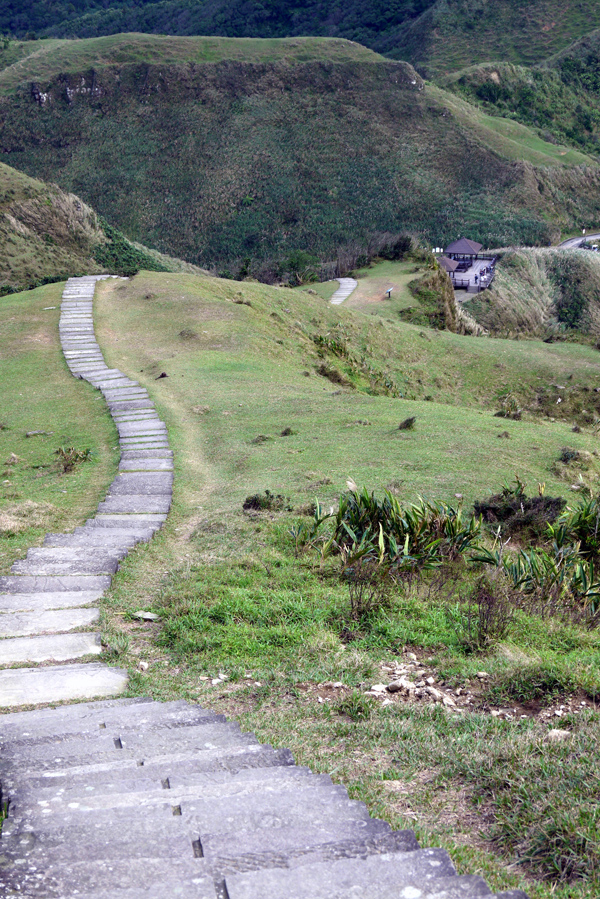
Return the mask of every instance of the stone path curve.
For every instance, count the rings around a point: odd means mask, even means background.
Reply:
[[[6,899],[360,899],[528,899],[520,890],[494,895],[480,876],[459,876],[445,850],[420,848],[412,831],[393,831],[386,822],[371,819],[364,804],[350,799],[344,787],[295,764],[289,750],[267,747],[222,716],[183,701],[160,703],[144,699],[117,699],[0,715],[0,802],[8,811],[0,837],[0,897]],[[128,547],[152,534],[167,514],[171,496],[171,459],[166,433],[145,391],[118,371],[106,367],[93,336],[91,308],[95,279],[70,279],[65,290],[61,320],[63,348],[72,372],[96,385],[104,392],[118,427],[123,450],[120,471],[97,515],[71,535],[50,535],[43,550],[32,551],[11,577],[2,579],[4,617],[11,602],[23,616],[34,608],[39,616],[74,608],[83,598],[98,598]],[[94,665],[56,667],[84,678]],[[39,674],[53,669],[26,669],[23,690]],[[7,697],[6,669],[0,680],[5,706]],[[52,638],[61,646],[66,638],[63,633]],[[38,693],[35,702],[54,702]]]
[[[340,286],[333,295],[330,302],[334,305],[339,305],[347,299],[356,288],[358,286],[358,282],[352,278],[337,278]]]
[[[92,311],[94,291],[98,277],[70,278],[63,292],[60,321],[60,340],[70,372],[96,386],[104,395],[118,430],[121,454],[118,473],[96,515],[70,534],[47,534],[42,547],[29,549],[26,559],[13,564],[10,576],[0,576],[0,707],[5,707],[108,696],[122,692],[127,682],[127,672],[98,663],[72,664],[75,660],[101,654],[100,635],[89,628],[98,622],[99,609],[93,606],[108,588],[120,561],[137,542],[149,540],[166,518],[172,498],[173,467],[166,427],[159,418],[146,390],[119,371],[107,367],[95,338]]]

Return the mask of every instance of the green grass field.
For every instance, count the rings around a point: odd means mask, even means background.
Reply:
[[[452,582],[429,578],[393,591],[387,603],[349,639],[348,593],[335,556],[320,563],[318,551],[297,552],[291,529],[304,520],[315,498],[335,506],[348,478],[379,493],[387,486],[405,503],[421,495],[470,505],[519,475],[534,495],[542,481],[548,494],[576,499],[569,487],[579,472],[596,483],[596,432],[591,428],[573,434],[571,411],[560,421],[540,410],[525,413],[522,422],[494,418],[498,395],[517,385],[522,396],[535,395],[540,381],[568,380],[572,388],[600,384],[598,352],[580,345],[470,338],[387,322],[357,310],[335,307],[316,293],[181,274],[145,272],[131,280],[102,282],[95,302],[96,331],[107,362],[145,384],[168,426],[176,460],[173,510],[161,533],[126,558],[103,603],[103,634],[108,659],[130,668],[130,693],[198,701],[234,717],[264,740],[291,747],[298,762],[331,774],[394,826],[414,828],[423,844],[448,847],[460,872],[482,873],[496,890],[520,886],[534,899],[590,899],[597,894],[595,819],[597,748],[600,636],[571,624],[517,614],[504,640],[482,653],[467,653],[443,608],[454,598]],[[115,470],[114,431],[100,396],[68,375],[58,349],[57,322],[59,284],[2,300],[1,352],[11,376],[0,379],[8,429],[0,431],[3,453],[16,452],[24,461],[8,468],[1,517],[27,498],[45,513],[44,523],[2,538],[5,565],[48,530],[72,527],[92,510]],[[439,685],[470,691],[473,699],[461,714],[430,705],[393,701],[386,706],[364,694],[406,650],[414,652]],[[94,449],[93,461],[62,477],[52,465],[58,439]],[[268,490],[282,497],[279,511],[243,512],[245,497]],[[586,470],[556,464],[564,446],[589,453]],[[546,739],[563,703],[559,725],[572,733],[567,745]],[[374,372],[403,385],[404,396],[387,396]],[[139,623],[132,614],[141,607],[157,612],[159,623]],[[374,265],[375,278],[409,273]],[[415,430],[398,431],[399,420],[416,415]],[[23,432],[34,427],[55,433],[26,439]],[[468,590],[474,576],[463,570],[459,590]],[[510,719],[491,716],[498,708],[510,709]],[[436,388],[435,401],[425,401],[423,391]],[[475,675],[483,668],[490,676],[485,685]],[[370,375],[355,360],[369,359]]]

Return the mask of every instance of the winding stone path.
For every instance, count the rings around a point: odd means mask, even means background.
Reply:
[[[60,316],[60,337],[64,355],[72,373],[96,386],[104,395],[117,426],[121,449],[120,469],[96,515],[70,534],[47,534],[43,547],[30,549],[25,560],[14,563],[9,576],[0,577],[0,708],[117,695],[127,686],[127,672],[98,662],[73,664],[77,660],[98,656],[102,650],[99,633],[89,629],[98,623],[99,609],[93,605],[110,585],[112,575],[116,572],[120,561],[135,544],[149,539],[167,517],[172,495],[173,468],[166,427],[158,417],[146,390],[121,372],[107,367],[94,336],[92,306],[97,277],[69,279],[64,289]]]
[[[9,807],[0,838],[0,896],[4,899],[280,899],[514,899],[527,899],[519,890],[494,895],[480,876],[458,876],[446,851],[420,848],[412,831],[393,831],[386,822],[371,819],[364,804],[353,800],[328,777],[295,765],[289,751],[265,746],[222,716],[186,702],[157,703],[146,699],[117,699],[0,715],[0,800]],[[72,534],[49,535],[43,548],[30,551],[11,577],[2,579],[2,646],[17,640],[6,659],[72,659],[101,649],[97,634],[73,630],[96,621],[97,609],[87,607],[101,596],[123,555],[138,541],[148,539],[166,517],[171,497],[172,467],[166,432],[145,392],[122,374],[106,368],[93,337],[91,307],[95,278],[68,281],[60,324],[64,350],[73,373],[90,381],[105,393],[123,440],[133,439],[134,447],[123,451],[120,471],[97,515]],[[0,675],[2,702],[50,703],[59,700],[116,691],[125,684],[125,673],[95,663],[5,670]],[[150,435],[153,449],[138,447]],[[100,681],[109,674],[118,679],[111,684]],[[10,686],[10,677],[20,676],[19,686]],[[55,632],[49,636],[34,636],[36,630]]]
[[[347,299],[356,288],[358,284],[356,280],[352,278],[337,278],[340,286],[333,295],[330,302],[334,305],[339,305]]]

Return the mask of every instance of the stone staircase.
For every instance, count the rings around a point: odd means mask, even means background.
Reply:
[[[295,764],[288,750],[265,746],[220,715],[182,702],[161,703],[124,699],[10,714],[0,717],[0,772],[3,802],[10,802],[0,841],[0,883],[5,899],[171,899],[436,899],[527,899],[519,890],[494,895],[480,876],[458,876],[447,853],[438,849],[420,849],[412,831],[393,832],[387,823],[370,818],[364,803],[350,800],[344,788]]]
[[[109,586],[120,561],[137,542],[149,540],[167,517],[172,495],[173,468],[166,427],[158,417],[146,390],[121,372],[107,367],[94,336],[92,305],[97,277],[69,279],[65,287],[61,308],[60,339],[67,363],[74,376],[87,380],[102,391],[118,428],[121,451],[120,469],[96,515],[70,534],[47,534],[43,547],[30,549],[25,560],[14,563],[9,576],[0,577],[0,708],[115,695],[123,691],[127,682],[126,672],[97,662],[74,664],[75,660],[97,656],[102,650],[99,634],[89,629],[99,620],[99,609],[93,605]]]
[[[184,702],[160,703],[145,699],[114,699],[0,714],[0,806],[6,813],[0,837],[0,898],[11,899],[470,899],[527,899],[519,890],[494,895],[480,876],[458,876],[445,850],[420,849],[412,831],[394,832],[385,822],[371,819],[363,803],[350,800],[344,788],[295,764],[289,751],[265,746],[220,715]],[[47,535],[43,548],[29,550],[26,561],[15,563],[11,576],[0,578],[0,654],[2,666],[39,662],[41,667],[5,667],[0,672],[0,706],[44,704],[117,693],[126,685],[126,672],[96,663],[73,663],[101,651],[99,634],[78,630],[95,624],[99,611],[90,605],[101,597],[121,559],[136,542],[149,539],[166,517],[171,501],[172,461],[166,431],[144,389],[104,363],[93,334],[92,306],[96,278],[70,279],[64,292],[60,339],[71,371],[102,389],[118,427],[122,452],[119,472],[96,516],[70,534]]]

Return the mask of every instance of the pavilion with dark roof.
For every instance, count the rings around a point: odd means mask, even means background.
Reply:
[[[482,245],[476,242],[463,237],[449,245],[444,252],[449,258],[454,259],[457,257],[464,259],[466,257],[472,258],[477,256],[482,249]]]
[[[438,258],[438,264],[448,273],[452,275],[456,270],[459,264],[456,260],[451,259],[446,256],[442,256]]]

